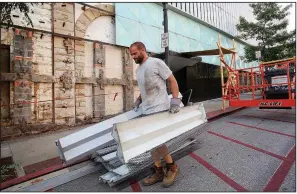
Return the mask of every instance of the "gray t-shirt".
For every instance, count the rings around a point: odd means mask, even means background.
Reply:
[[[167,91],[166,86],[166,81],[172,72],[165,63],[161,60],[157,58],[149,57],[146,61],[137,68],[136,73],[139,88],[142,100],[142,104],[141,105],[143,110],[143,114],[150,114],[166,110],[168,110],[170,106],[170,102]]]

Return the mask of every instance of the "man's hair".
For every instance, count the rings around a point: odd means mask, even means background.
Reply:
[[[146,48],[145,45],[141,42],[134,42],[134,43],[130,45],[130,49],[132,46],[135,46],[139,49],[144,49],[146,52]]]

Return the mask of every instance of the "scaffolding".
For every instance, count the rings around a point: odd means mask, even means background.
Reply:
[[[272,108],[296,107],[295,96],[296,80],[295,76],[296,70],[296,57],[281,60],[259,63],[259,65],[255,67],[243,68],[241,69],[236,66],[236,52],[234,39],[232,42],[232,48],[226,48],[222,46],[220,36],[218,36],[218,41],[217,43],[218,49],[199,51],[181,53],[187,57],[210,56],[218,55],[220,62],[220,69],[222,93],[222,110],[225,110],[227,101],[229,101],[229,106],[240,107],[249,107]],[[224,55],[231,55],[231,59],[229,65],[226,61]],[[224,76],[223,67],[225,67],[227,71],[227,81],[224,80]]]
[[[295,75],[296,71],[296,57],[281,60],[259,63],[259,66],[240,69],[237,69],[235,60],[236,56],[235,46],[233,41],[233,49],[226,49],[221,46],[220,36],[217,45],[218,45],[220,64],[222,87],[222,101],[223,99],[222,109],[225,110],[225,102],[229,100],[229,106],[244,107],[276,108],[295,107],[296,105],[295,97],[296,79]],[[226,82],[224,82],[223,75],[223,64],[228,71],[228,78]],[[225,54],[232,54],[230,65],[228,65],[224,58]],[[247,95],[243,97],[242,94],[247,94],[247,91],[252,93],[247,99]],[[240,79],[247,80],[243,83]]]

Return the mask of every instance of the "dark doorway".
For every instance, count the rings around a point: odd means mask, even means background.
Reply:
[[[178,83],[181,93],[192,89],[193,91],[190,102],[199,102],[207,100],[221,97],[221,86],[220,67],[218,66],[201,62],[196,65],[192,66],[188,66],[175,73],[174,74]],[[228,78],[225,78],[225,82],[226,80]]]
[[[0,95],[1,99],[0,100],[1,104],[0,109],[0,115],[1,117],[0,122],[3,124],[5,124],[9,122],[10,118],[10,82],[8,82],[0,81]],[[9,73],[10,71],[10,46],[6,45],[0,45],[0,72],[3,73]]]
[[[190,58],[183,55],[185,54],[175,52],[173,51],[169,51],[169,66],[173,73],[177,81],[181,95],[187,93],[186,98],[188,98],[190,89],[191,90],[192,88],[192,92],[190,100],[192,102],[199,102],[211,99],[218,98],[222,97],[221,81],[220,66],[206,63],[202,62],[202,58],[198,57]],[[164,60],[165,56],[166,55],[163,53],[153,55],[153,57],[159,58]],[[227,78],[225,76],[224,81],[226,82]],[[182,102],[185,103],[185,101]]]

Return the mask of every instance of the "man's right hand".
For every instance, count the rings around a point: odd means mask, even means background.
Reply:
[[[133,107],[134,111],[137,112],[141,103],[141,100],[137,99],[134,104]]]

